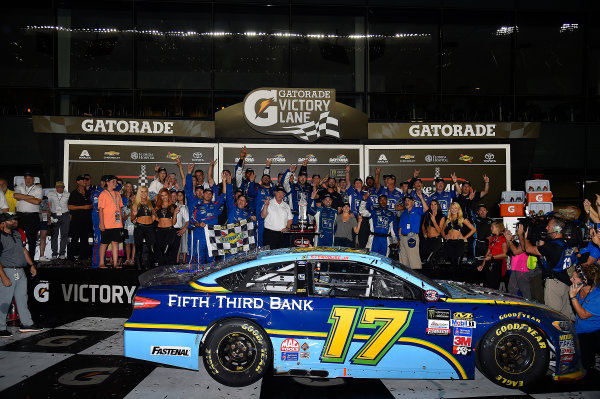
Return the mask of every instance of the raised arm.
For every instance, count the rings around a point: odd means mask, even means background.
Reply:
[[[239,188],[241,187],[243,178],[243,171],[245,160],[246,154],[247,154],[245,145],[241,150],[240,153],[240,157],[234,169],[234,182],[236,187]]]
[[[183,182],[183,186],[185,189],[186,181],[185,174],[183,168],[180,157],[179,156],[176,160],[177,165],[180,173],[181,181]]]
[[[484,190],[480,192],[480,198],[482,198],[486,195],[488,194],[490,185],[490,180],[488,176],[484,174],[483,176],[484,184]]]
[[[214,177],[214,166],[217,160],[215,159],[216,160],[211,160],[208,171],[207,181],[211,187],[215,184]]]
[[[380,179],[381,169],[380,167],[376,167],[375,172],[375,179],[374,177],[375,183],[375,187],[378,191],[379,190],[381,186]]]

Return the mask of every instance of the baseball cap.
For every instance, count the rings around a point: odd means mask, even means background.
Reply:
[[[411,196],[406,196],[405,198],[404,196],[404,201],[409,200],[414,201],[414,198]]]
[[[322,200],[326,198],[330,198],[330,199],[332,198],[330,194],[328,193],[327,193],[322,196],[321,197]]]
[[[345,202],[344,201],[343,206],[350,206],[350,203],[349,202]]]
[[[418,177],[413,180],[415,182],[420,181],[422,184],[422,182],[421,178]]]
[[[83,175],[79,175],[76,177],[76,181],[85,180],[85,177]]]
[[[162,171],[163,171],[167,172],[166,168],[162,167],[161,166],[158,170],[158,174],[159,173]]]
[[[32,173],[30,172],[25,172],[23,176],[26,177],[34,177]]]
[[[245,173],[249,173],[254,172],[252,168],[247,168],[245,171]]]
[[[320,179],[320,175],[318,174],[313,174],[312,178],[319,177]]]
[[[277,192],[275,191],[280,191],[285,192],[285,190],[283,186],[279,185],[275,188],[275,190],[273,191]]]
[[[387,174],[389,175],[384,175],[384,178],[391,178],[395,180],[396,180],[396,176],[393,174]]]
[[[65,185],[63,181],[58,181],[55,183],[55,187],[65,187]]]
[[[7,212],[5,213],[0,214],[0,223],[3,222],[5,222],[11,220],[17,219],[18,217],[16,213]]]
[[[200,188],[203,189],[204,189],[204,186],[202,185],[196,185],[194,189],[196,190]]]
[[[472,186],[471,182],[467,180],[468,181],[464,181],[463,183],[464,184],[462,185],[467,184],[471,186]]]
[[[307,172],[306,171],[303,171],[299,172],[298,176],[307,176]]]
[[[367,176],[365,180],[372,179],[374,180],[374,176],[370,175],[368,176]]]
[[[434,183],[440,182],[444,182],[444,179],[440,177],[438,177],[434,179]]]
[[[102,176],[104,177],[104,181],[107,182],[113,180],[117,180],[117,177],[114,175],[104,175],[106,176]]]
[[[208,187],[209,188],[205,188],[204,191],[205,192],[209,191],[212,192],[213,192],[212,188]]]

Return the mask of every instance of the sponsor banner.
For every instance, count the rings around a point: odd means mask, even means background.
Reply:
[[[448,329],[450,328],[448,320],[430,320],[432,319],[428,320],[428,328],[435,328]]]
[[[356,109],[341,103],[336,102],[336,93],[334,89],[298,88],[259,88],[248,93],[242,103],[235,104],[215,113],[215,134],[217,138],[264,138],[269,136],[273,138],[294,138],[303,142],[313,142],[320,139],[338,140],[347,139],[367,139],[368,119],[366,114]]]
[[[381,168],[381,176],[388,174],[395,174],[398,186],[400,182],[410,180],[415,170],[420,170],[419,176],[423,183],[423,190],[428,196],[436,191],[434,182],[435,178],[443,178],[445,182],[445,191],[454,190],[451,174],[456,174],[459,185],[467,181],[472,183],[473,190],[480,193],[484,188],[484,174],[490,178],[490,186],[488,194],[482,200],[491,211],[504,190],[510,190],[510,150],[508,145],[447,145],[365,145],[365,162],[366,166],[365,175],[371,175],[375,176],[376,168]],[[407,157],[411,157],[411,163],[404,162]]]
[[[449,140],[475,140],[498,139],[538,138],[541,124],[538,122],[514,122],[498,123],[482,122],[480,123],[475,122],[471,123],[369,123],[368,130],[368,139],[399,139],[422,140],[434,140],[438,139]]]
[[[138,278],[139,270],[98,270],[63,268],[40,268],[38,275],[40,279],[39,283],[29,285],[30,307],[32,311],[43,313],[59,311],[64,308],[70,311],[75,308],[92,308],[100,314],[108,317],[112,316],[119,317],[123,314],[130,312],[135,293],[139,285]]]
[[[471,328],[467,328],[455,327],[453,330],[453,335],[456,336],[468,337],[472,337],[472,330]]]
[[[450,320],[451,312],[450,310],[438,309],[432,308],[428,308],[427,311],[427,318],[431,320],[433,319],[440,320]]]
[[[308,159],[307,172],[309,181],[315,173],[324,178],[328,176],[338,179],[345,178],[345,168],[349,164],[351,180],[361,176],[361,168],[363,152],[363,145],[329,145],[309,146],[298,144],[248,144],[244,169],[249,168],[253,169],[259,181],[261,177],[267,160],[272,159],[270,170],[270,175],[273,181],[277,181],[278,174],[286,171],[292,165],[297,165],[296,176],[300,170],[303,160]],[[240,156],[240,150],[244,144],[220,144],[219,149],[219,162],[222,169],[228,169],[233,173]]]
[[[454,319],[461,320],[473,320],[474,318],[473,313],[458,312],[454,312],[453,317]]]
[[[450,329],[436,328],[427,328],[426,330],[426,334],[429,335],[436,335],[445,336],[450,335],[451,331]]]
[[[472,339],[471,337],[459,336],[454,336],[453,341],[453,345],[458,346],[462,346],[471,347]]]
[[[215,138],[214,122],[210,121],[186,120],[168,120],[146,119],[115,118],[74,117],[52,116],[32,116],[34,133],[52,133],[86,135],[137,136]]]
[[[472,351],[472,348],[465,346],[458,346],[454,345],[453,347],[453,351],[452,353],[456,355],[470,355]]]
[[[155,168],[157,164],[167,169],[168,173],[175,173],[181,189],[183,189],[179,170],[175,160],[180,157],[184,166],[184,173],[187,172],[187,163],[192,162],[196,164],[196,169],[202,169],[206,173],[211,161],[216,158],[216,144],[168,143],[125,141],[85,141],[65,140],[65,183],[70,190],[76,187],[74,179],[78,175],[89,173],[92,177],[92,184],[98,184],[100,177],[106,174],[112,174],[137,187],[143,185],[148,187],[155,177]]]

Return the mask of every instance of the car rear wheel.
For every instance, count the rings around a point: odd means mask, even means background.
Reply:
[[[255,323],[245,319],[231,319],[218,322],[212,329],[204,344],[202,352],[205,367],[212,378],[224,385],[235,387],[246,386],[258,381],[272,367],[273,352],[270,340],[262,328]]]
[[[520,321],[506,321],[490,329],[483,338],[480,345],[477,362],[478,368],[491,380],[499,385],[511,388],[520,388],[529,386],[539,381],[547,372],[549,360],[549,351],[545,337],[537,327],[529,323]]]

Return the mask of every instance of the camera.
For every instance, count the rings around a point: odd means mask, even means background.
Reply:
[[[534,216],[519,218],[515,226],[516,229],[518,230],[519,225],[523,225],[523,231],[528,233],[527,238],[530,242],[534,243],[541,240],[545,240],[547,237],[546,227],[548,223],[551,218],[551,215],[541,215],[537,216]]]
[[[584,223],[576,220],[568,220],[553,213],[551,214],[519,218],[516,224],[517,229],[519,225],[523,225],[525,231],[529,230],[527,238],[533,243],[542,240],[548,240],[548,235],[546,228],[550,219],[555,218],[562,220],[565,225],[561,232],[566,245],[570,247],[582,247],[587,245],[591,239],[590,231]]]

